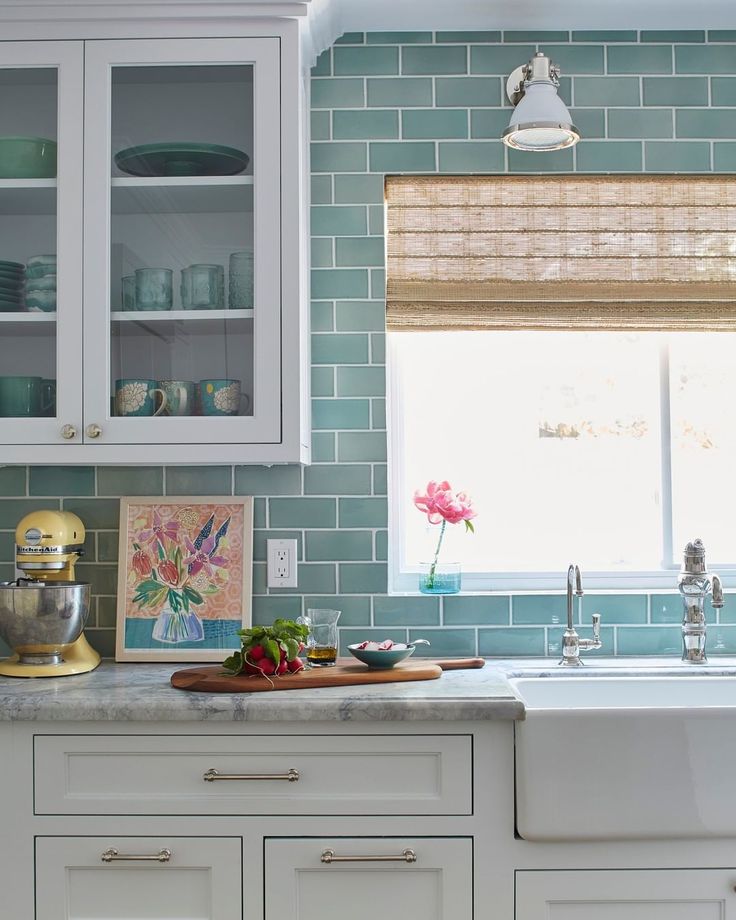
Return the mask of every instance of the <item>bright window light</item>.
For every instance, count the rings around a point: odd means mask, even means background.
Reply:
[[[714,333],[505,332],[476,330],[391,332],[389,336],[390,422],[391,579],[393,591],[416,590],[418,564],[430,558],[438,533],[413,506],[412,495],[431,479],[448,479],[453,487],[470,492],[478,513],[475,535],[465,534],[463,526],[448,527],[441,558],[463,563],[463,590],[555,589],[571,560],[581,565],[589,588],[674,586],[673,574],[686,541],[702,537],[714,566],[736,567],[736,541],[732,536],[736,495],[731,483],[736,469],[736,427],[732,422],[736,382],[736,333]]]

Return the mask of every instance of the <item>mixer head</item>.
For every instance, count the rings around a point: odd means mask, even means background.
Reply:
[[[43,509],[31,512],[20,520],[16,529],[16,566],[29,577],[45,581],[75,581],[74,565],[83,552],[85,529],[81,519],[75,514],[65,511]]]

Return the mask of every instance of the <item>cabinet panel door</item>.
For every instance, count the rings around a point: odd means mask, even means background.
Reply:
[[[280,43],[274,36],[241,39],[93,41],[86,45],[85,222],[85,436],[98,444],[200,444],[279,443],[281,439],[281,392]]]
[[[516,875],[516,920],[734,920],[736,916],[736,870],[704,870],[519,871]]]
[[[3,136],[0,158],[0,445],[72,445],[81,441],[82,401],[81,343],[83,103],[83,46],[81,42],[0,42],[0,118]],[[23,459],[34,462],[33,450]]]
[[[242,920],[242,851],[240,838],[62,837],[39,837],[36,841],[36,920],[205,920]],[[104,862],[101,855],[112,847],[122,856],[153,856],[164,849],[171,850],[169,861],[123,859],[110,862]]]
[[[280,920],[297,917],[301,920],[374,920],[379,916],[384,920],[407,920],[410,916],[427,920],[472,920],[472,869],[473,851],[471,838],[386,838],[336,838],[267,840],[265,851],[266,920]],[[416,854],[416,862],[406,862],[402,855],[408,848]],[[327,863],[322,860],[327,850],[334,853],[334,861]],[[372,861],[365,857],[399,857],[391,861]],[[350,861],[340,862],[341,857],[354,857]]]

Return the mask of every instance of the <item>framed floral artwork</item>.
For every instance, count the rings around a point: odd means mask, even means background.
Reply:
[[[116,649],[116,661],[218,662],[241,645],[236,631],[250,624],[252,584],[252,533],[253,499],[248,497],[121,497]]]

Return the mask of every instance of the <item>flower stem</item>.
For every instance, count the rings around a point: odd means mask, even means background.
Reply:
[[[434,588],[435,575],[438,558],[441,548],[447,522],[444,518],[441,525],[439,537],[435,552],[433,561],[430,567],[427,586],[430,590]]]

